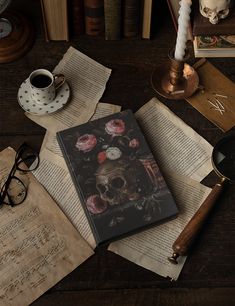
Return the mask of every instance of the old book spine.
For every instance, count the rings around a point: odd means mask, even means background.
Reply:
[[[67,0],[59,0],[61,1],[53,0],[41,0],[41,7],[42,11],[44,28],[45,32],[45,37],[47,41],[54,40],[64,40],[69,41],[68,24],[68,23]]]
[[[85,23],[85,30],[86,34],[94,36],[99,35],[104,32],[104,0],[84,0]]]
[[[142,27],[142,38],[145,39],[150,39],[151,31],[151,27],[152,9],[152,0],[144,0],[143,6],[143,10]]]
[[[82,0],[70,0],[69,10],[70,22],[71,33],[73,37],[77,37],[81,34],[85,32],[85,28],[84,11],[84,1]]]
[[[108,0],[104,0],[104,4],[105,24],[105,39],[108,40],[117,40],[121,38],[121,0],[111,0],[113,1]]]
[[[140,18],[139,13],[140,15],[140,1],[138,0],[124,0],[123,11],[123,33],[124,37],[135,37],[137,36],[139,32]]]

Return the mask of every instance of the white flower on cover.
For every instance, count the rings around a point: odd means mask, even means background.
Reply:
[[[111,160],[115,160],[120,158],[122,155],[122,154],[121,150],[117,147],[109,147],[106,151],[106,157]]]

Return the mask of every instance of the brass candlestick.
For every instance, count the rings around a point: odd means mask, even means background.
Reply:
[[[151,81],[153,89],[160,95],[166,98],[176,100],[184,99],[190,97],[198,88],[199,84],[199,80],[197,72],[189,65],[184,62],[186,58],[182,61],[176,60],[173,56],[173,49],[169,54],[169,61],[157,67],[152,74]]]

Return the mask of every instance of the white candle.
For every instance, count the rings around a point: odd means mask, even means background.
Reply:
[[[190,16],[192,1],[190,0],[181,0],[180,3],[179,15],[178,22],[178,29],[176,45],[175,50],[175,59],[181,61],[183,60],[185,53],[187,38],[187,33]]]

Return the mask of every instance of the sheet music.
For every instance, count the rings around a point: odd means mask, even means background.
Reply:
[[[136,117],[149,143],[153,153],[160,168],[165,177],[167,178],[168,172],[173,172],[190,177],[200,182],[212,170],[211,157],[213,148],[209,143],[178,117],[168,108],[154,97],[140,109],[136,113]]]
[[[188,222],[207,196],[211,190],[211,189],[187,177],[177,175],[169,172],[167,178],[167,183],[176,201],[180,212],[177,218],[132,236],[110,244],[109,250],[114,252],[137,264],[158,274],[167,277],[177,280],[185,262],[186,258],[185,256],[178,259],[178,265],[175,265],[169,262],[167,258],[172,255],[172,245]]]
[[[95,240],[78,196],[63,156],[56,139],[55,133],[47,132],[44,140],[40,154],[40,165],[33,173],[35,176],[53,198],[75,227],[92,248],[95,248],[96,244]],[[120,111],[120,106],[104,103],[99,103],[95,113],[91,120],[97,119],[111,114]]]
[[[98,63],[71,46],[64,55],[62,59],[52,72],[57,73],[63,73],[65,76],[71,90],[71,99],[63,109],[53,114],[42,116],[38,116],[27,113],[25,115],[39,125],[50,131],[56,132],[67,128],[73,126],[87,122],[94,113],[98,102],[102,96],[111,73],[111,70]]]
[[[3,205],[0,216],[0,243],[1,247],[0,266],[1,277],[0,280],[0,304],[6,306],[21,306],[28,305],[68,274],[93,254],[92,250],[76,230],[42,186],[37,181],[31,173],[23,174],[17,172],[16,175],[25,182],[27,181],[28,191],[27,197],[23,203],[14,207]],[[0,153],[0,182],[4,181],[12,166],[15,156],[14,149],[8,148]]]

